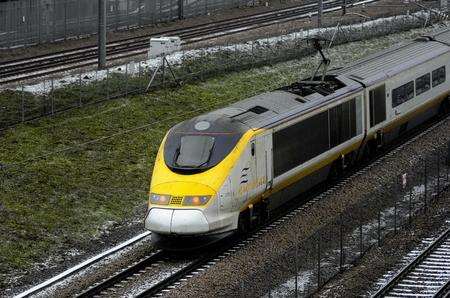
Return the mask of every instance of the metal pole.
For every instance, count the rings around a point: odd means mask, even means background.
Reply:
[[[450,166],[450,151],[449,154],[447,157],[446,164],[446,178],[447,184],[450,180],[449,174]],[[450,146],[449,146],[449,150],[450,150]],[[448,144],[450,145],[450,143]]]
[[[317,25],[319,28],[322,27],[322,23],[323,9],[323,0],[319,0],[318,3],[318,10],[317,21]]]
[[[343,216],[341,213],[340,218],[340,232],[339,230],[340,238],[340,271],[343,271],[344,260],[343,249]]]
[[[110,99],[109,86],[109,68],[107,68],[106,71],[106,95],[108,101]]]
[[[51,90],[50,94],[51,106],[51,115],[54,115],[54,79],[52,76],[51,81]]]
[[[298,296],[298,246],[296,246],[295,255],[295,260],[294,258],[295,264],[295,297],[297,298]]]
[[[182,0],[178,0],[178,19],[181,20],[184,18],[184,1]]]
[[[411,185],[410,189],[409,198],[409,225],[411,225],[412,221],[412,198],[413,192],[413,188]]]
[[[320,244],[321,240],[320,234],[318,237],[317,248],[317,284],[317,289],[321,288],[320,287],[321,279],[321,242]]]
[[[345,15],[346,13],[347,2],[346,0],[342,0],[342,15]]]
[[[394,207],[394,234],[397,234],[397,198],[395,198]]]
[[[99,11],[98,18],[98,68],[101,69],[105,68],[106,64],[106,21],[107,15],[106,4],[106,0],[98,0],[98,13]]]
[[[378,232],[378,239],[377,239],[378,241],[378,245],[380,248],[381,244],[381,211],[379,208],[378,213],[378,228],[377,226]]]
[[[81,72],[80,70],[78,82],[79,84],[79,101],[78,103],[81,108],[82,104],[82,77]]]
[[[450,140],[447,144],[447,165],[450,166]]]
[[[126,64],[125,77],[126,82],[124,83],[126,83],[125,88],[125,97],[129,96],[128,95],[128,82],[129,78],[128,69],[128,64]]]
[[[67,37],[67,0],[65,0],[64,3],[64,38],[66,41]]]
[[[440,152],[438,149],[437,154],[437,187],[436,196],[439,197],[440,191]]]
[[[362,221],[360,218],[360,224],[359,228],[360,232],[360,258],[362,257],[363,251],[363,234],[362,225]]]
[[[21,88],[21,121],[24,122],[25,120],[25,99],[24,86],[22,83]]]
[[[424,203],[425,211],[427,208],[427,195],[428,175],[427,166],[426,157],[424,160]]]

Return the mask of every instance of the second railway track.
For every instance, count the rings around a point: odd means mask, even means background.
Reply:
[[[147,53],[149,38],[153,36],[161,36],[176,35],[182,38],[184,44],[188,44],[255,29],[276,24],[302,19],[317,13],[317,2],[310,1],[300,5],[268,12],[214,22],[178,29],[164,31],[153,34],[124,39],[107,44],[107,56],[110,61],[122,59],[144,54]],[[97,50],[96,46],[87,46],[80,48],[27,58],[3,62],[0,66],[0,85],[41,77],[57,73],[94,65],[96,64]],[[329,0],[324,2],[324,11],[332,11],[340,8],[343,2],[339,0]],[[377,0],[365,0],[356,2],[351,5],[356,5],[369,3]]]
[[[406,266],[381,289],[373,296],[374,298],[385,297],[447,297],[450,292],[450,227],[435,240],[421,253],[410,263]]]

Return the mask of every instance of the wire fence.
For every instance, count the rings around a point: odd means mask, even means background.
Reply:
[[[308,29],[281,37],[249,42],[243,44],[227,45],[206,49],[187,51],[169,57],[177,80],[184,83],[197,80],[202,80],[222,73],[252,68],[300,58],[312,54],[312,47],[304,40],[313,35],[320,36],[327,39],[334,39],[333,45],[373,38],[424,26],[424,23],[431,24],[436,20],[425,14],[421,17],[416,15],[402,16],[395,16],[382,21],[354,24],[340,27],[337,34],[334,27],[318,29]],[[80,71],[72,76],[61,79],[50,78],[35,86],[24,85],[20,82],[13,88],[0,92],[0,130],[19,123],[77,108],[84,106],[134,94],[145,93],[151,76],[159,62],[155,60],[134,62],[100,71],[95,71],[88,73]],[[152,85],[153,89],[175,85],[168,72],[158,72]]]
[[[385,238],[396,234],[403,228],[410,227],[415,217],[419,214],[426,212],[427,208],[436,201],[440,201],[441,205],[448,203],[448,197],[441,196],[448,188],[450,184],[450,141],[448,144],[433,151],[429,154],[420,158],[418,163],[411,166],[408,170],[398,174],[396,178],[379,186],[372,192],[358,203],[348,208],[328,224],[301,243],[293,246],[291,250],[268,262],[264,265],[263,269],[247,279],[238,281],[239,285],[234,290],[235,295],[241,297],[255,297],[259,296],[270,297],[303,297],[311,295],[320,289],[325,283],[360,259],[368,250],[375,246],[382,246]],[[292,227],[290,238],[295,239],[296,231]]]
[[[0,47],[10,47],[36,44],[86,36],[97,33],[98,27],[98,0],[17,0],[0,2]],[[109,31],[127,29],[164,22],[204,15],[223,10],[245,6],[255,6],[259,4],[257,0],[107,0],[107,22]]]

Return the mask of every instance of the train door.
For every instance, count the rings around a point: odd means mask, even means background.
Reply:
[[[256,177],[258,185],[258,189],[261,189],[263,192],[270,189],[272,186],[273,179],[272,170],[272,134],[268,134],[257,138],[255,146],[256,148]]]
[[[369,91],[369,110],[370,128],[371,128],[386,120],[386,89],[384,84],[370,90]]]

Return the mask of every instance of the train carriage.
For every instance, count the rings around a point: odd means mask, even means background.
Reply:
[[[303,81],[247,99],[178,124],[169,131],[162,143],[156,159],[151,184],[148,212],[145,221],[145,227],[153,232],[152,238],[158,246],[177,249],[181,244],[191,247],[203,240],[215,240],[240,230],[245,230],[252,221],[264,218],[269,211],[325,180],[343,168],[356,162],[363,156],[430,118],[449,106],[450,82],[447,78],[450,67],[450,29],[436,34],[422,37],[372,55],[347,67],[336,70],[325,76]]]

